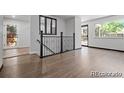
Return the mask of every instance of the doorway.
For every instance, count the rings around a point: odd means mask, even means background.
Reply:
[[[81,45],[84,46],[88,46],[88,25],[82,25],[81,28]]]

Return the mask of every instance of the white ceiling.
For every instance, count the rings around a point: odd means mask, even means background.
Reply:
[[[65,19],[69,19],[75,17],[74,15],[51,15],[53,16],[61,18],[67,20]]]
[[[86,21],[96,19],[109,16],[111,15],[80,15],[82,23],[84,21]]]
[[[76,16],[80,17],[82,22],[85,21],[91,20],[104,17],[111,16],[109,15],[53,15],[61,18],[62,18],[66,20],[67,19],[72,18]]]
[[[76,16],[80,17],[82,22],[85,21],[91,20],[104,17],[111,16],[109,15],[53,15],[51,16],[56,16],[66,20],[70,18],[72,18]],[[19,20],[26,21],[30,21],[30,15],[15,15],[14,19],[13,16],[12,18],[13,15],[5,15],[4,18],[6,18]]]
[[[12,19],[24,21],[30,21],[30,16],[28,15],[5,15],[4,18]],[[14,16],[14,17],[13,18],[13,16]]]

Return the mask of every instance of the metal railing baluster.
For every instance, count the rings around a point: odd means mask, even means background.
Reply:
[[[41,38],[40,39],[42,40],[37,40],[40,44],[40,56],[41,58],[46,56],[53,55],[57,53],[61,53],[67,51],[76,49],[75,48],[75,33],[73,33],[73,36],[63,36],[63,32],[60,33],[60,36],[43,36],[43,32],[41,30]]]

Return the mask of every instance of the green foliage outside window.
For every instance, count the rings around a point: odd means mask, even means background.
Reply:
[[[124,23],[118,22],[113,22],[109,23],[103,24],[101,28],[103,32],[109,32],[107,33],[111,32],[115,32],[116,33],[122,31],[124,28]]]
[[[16,33],[16,26],[13,26],[7,25],[7,31],[11,32]]]
[[[95,27],[96,25],[95,31],[95,35],[99,37],[123,37],[124,35],[124,22],[120,21],[112,21],[112,22],[101,24],[96,24]]]

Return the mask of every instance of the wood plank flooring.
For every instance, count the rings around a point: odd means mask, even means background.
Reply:
[[[1,72],[0,73],[0,77],[3,78],[87,78],[91,77],[91,73],[92,71],[107,72],[117,72],[124,73],[124,52],[120,52],[114,51],[106,50],[91,48],[83,47],[82,49],[68,52],[60,54],[53,56],[48,57],[41,59],[36,55],[27,55],[10,58],[4,59],[4,66]]]
[[[3,53],[5,53],[3,55],[5,56],[3,58],[13,57],[26,54],[29,54],[29,48],[27,47],[25,48],[20,48],[8,49],[4,49]]]

